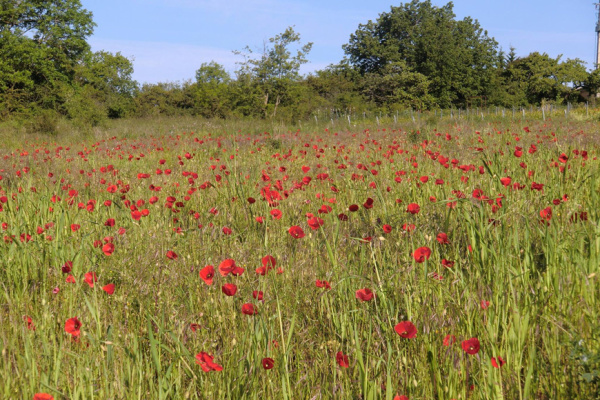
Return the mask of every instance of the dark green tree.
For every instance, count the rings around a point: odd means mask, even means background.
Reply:
[[[600,69],[596,69],[589,73],[585,80],[582,87],[586,90],[589,97],[595,100],[598,93],[600,93]]]
[[[362,78],[356,69],[353,68],[345,62],[341,62],[340,64],[330,65],[326,68],[315,72],[306,78],[306,83],[312,91],[324,101],[318,107],[332,108],[345,110],[352,109],[356,111],[364,108],[366,103],[365,99],[361,94],[361,90],[360,86]]]
[[[231,82],[231,78],[229,74],[223,66],[213,61],[201,64],[200,68],[196,72],[196,80],[194,96],[194,104],[195,114],[207,117],[214,117],[223,118],[227,116],[231,113],[230,95],[231,90],[230,86]]]
[[[120,53],[113,54],[105,51],[100,51],[93,53],[87,52],[82,61],[76,68],[73,85],[75,95],[69,98],[65,105],[68,115],[73,118],[78,118],[87,113],[96,113],[104,117],[115,118],[125,117],[133,112],[133,97],[137,94],[138,84],[132,79],[133,69],[132,62]]]
[[[452,1],[441,8],[433,5],[430,0],[422,1],[415,0],[397,7],[391,7],[390,12],[380,14],[378,20],[359,25],[358,29],[350,37],[349,43],[343,46],[351,64],[357,67],[362,74],[381,73],[389,64],[402,62],[404,71],[421,74],[430,82],[429,90],[440,106],[449,107],[453,104],[460,105],[465,104],[473,97],[485,95],[489,88],[498,61],[496,40],[489,37],[476,20],[467,17],[462,20],[455,20]]]
[[[420,73],[410,70],[403,61],[389,63],[377,72],[370,72],[365,74],[361,82],[362,91],[365,96],[376,105],[381,107],[386,105],[393,104],[399,105],[407,108],[420,109],[425,109],[434,105],[436,100],[429,92],[431,83],[427,77]]]
[[[72,82],[78,65],[89,50],[87,39],[93,32],[94,24],[91,13],[83,8],[79,0],[0,0],[0,101],[2,105],[2,115],[6,116],[10,113],[32,105],[58,109],[65,100],[65,91]]]
[[[571,59],[561,62],[561,55],[554,59],[545,53],[534,52],[525,57],[517,58],[507,66],[501,74],[502,81],[501,85],[506,93],[504,104],[508,106],[513,105],[540,104],[544,100],[558,103],[576,100],[579,96],[577,89],[581,88],[589,75],[582,60],[576,59]]]

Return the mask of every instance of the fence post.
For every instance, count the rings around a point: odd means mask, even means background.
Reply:
[[[546,120],[545,115],[545,107],[543,106],[540,108],[542,109],[543,121],[544,121]]]

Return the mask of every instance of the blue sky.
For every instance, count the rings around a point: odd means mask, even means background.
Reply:
[[[231,50],[241,50],[247,45],[257,50],[269,38],[283,31],[292,24],[301,35],[303,42],[312,41],[314,45],[309,57],[310,63],[303,66],[302,72],[309,73],[341,60],[344,55],[341,47],[361,23],[377,19],[378,15],[401,3],[379,0],[189,0],[82,0],[83,7],[93,12],[97,26],[90,42],[94,51],[103,50],[121,53],[134,61],[134,77],[140,84],[193,79],[200,64],[214,60],[233,72],[239,59]],[[483,28],[507,51],[511,45],[515,47],[518,55],[526,55],[533,51],[547,52],[553,58],[563,53],[563,58],[579,58],[587,62],[587,67],[592,68],[595,50],[595,10],[591,0],[454,0],[454,11],[458,19],[468,16],[478,20]],[[432,0],[435,5],[445,5],[447,1]]]

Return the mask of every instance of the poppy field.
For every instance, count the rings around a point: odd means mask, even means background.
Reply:
[[[523,121],[451,122],[419,127],[409,123],[355,128],[291,130],[277,133],[216,129],[142,135],[123,134],[73,140],[39,136],[0,150],[0,282],[3,286],[0,313],[0,399],[477,399],[591,399],[600,397],[600,309],[597,305],[600,258],[598,125],[584,121]]]

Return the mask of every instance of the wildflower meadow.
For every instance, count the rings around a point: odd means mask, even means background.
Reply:
[[[0,399],[411,399],[592,399],[600,397],[600,309],[597,305],[600,256],[600,172],[598,154],[600,133],[594,120],[523,118],[484,120],[445,119],[433,124],[404,121],[365,122],[362,126],[321,124],[262,130],[249,124],[236,128],[215,124],[144,132],[132,130],[100,131],[83,136],[26,136],[0,144],[0,342]]]

